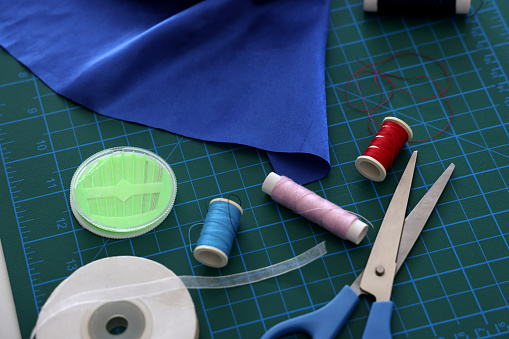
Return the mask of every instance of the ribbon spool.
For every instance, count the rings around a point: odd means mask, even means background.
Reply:
[[[365,152],[355,160],[355,164],[356,168],[362,175],[371,180],[379,182],[385,179],[387,170],[392,164],[394,160],[406,142],[412,139],[413,135],[412,129],[403,121],[394,117],[386,117],[383,122],[382,126],[369,145]]]
[[[194,339],[198,338],[198,322],[193,302],[187,288],[175,274],[164,266],[151,260],[137,257],[120,256],[102,259],[86,265],[78,269],[55,289],[46,302],[40,313],[35,333],[37,339],[52,339],[56,338],[77,339],[113,339],[128,338],[132,339],[173,338]],[[131,285],[130,293],[144,295],[146,292],[144,284],[161,279],[174,278],[167,281],[167,290],[154,295],[124,300],[111,300],[114,288]],[[55,315],[65,303],[85,292],[100,290],[101,300],[89,300],[85,303],[79,303]]]
[[[359,220],[358,217],[344,210],[338,206],[319,196],[315,193],[298,184],[286,177],[277,175],[276,173],[270,172],[262,186],[262,191],[271,196],[273,200],[288,208],[307,219],[323,227],[332,233],[343,239],[351,241],[356,244],[360,243],[366,234],[368,229],[367,225]]]
[[[228,199],[221,198],[217,198],[210,201],[209,206],[209,210],[206,216],[197,246],[193,253],[194,257],[201,263],[207,266],[218,268],[226,266],[228,262],[228,256],[232,246],[233,242],[243,211],[242,207],[238,204]]]
[[[414,14],[453,15],[465,15],[469,13],[471,0],[428,0],[424,1],[420,0],[364,0],[363,7],[365,12],[376,12],[390,14],[399,14],[397,13]]]
[[[159,156],[149,151],[140,148],[130,147],[116,147],[99,152],[86,160],[78,168],[71,179],[70,198],[71,208],[75,217],[82,226],[93,233],[105,237],[119,239],[141,235],[155,228],[165,219],[172,209],[177,190],[177,184],[175,176],[170,166]]]
[[[178,276],[163,266],[150,260],[136,257],[113,257],[102,259],[79,268],[59,285],[49,297],[39,314],[36,324],[29,339],[47,339],[52,338],[79,339],[134,339],[169,338],[196,339],[198,335],[198,324],[195,309],[187,289],[221,289],[251,284],[281,275],[302,267],[327,254],[324,241],[312,248],[294,257],[275,264],[250,271],[224,276]]]

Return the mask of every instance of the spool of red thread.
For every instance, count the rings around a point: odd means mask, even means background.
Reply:
[[[392,164],[394,160],[406,142],[412,139],[413,135],[412,129],[403,121],[394,117],[386,117],[383,122],[382,126],[362,155],[357,158],[355,162],[355,166],[362,175],[371,180],[379,182],[385,179],[387,170]]]

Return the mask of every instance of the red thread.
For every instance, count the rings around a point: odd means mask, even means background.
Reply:
[[[381,163],[385,170],[388,170],[394,160],[409,138],[407,131],[398,123],[391,121],[384,121],[382,126],[365,151],[362,155],[365,156],[369,156]]]
[[[412,97],[425,100],[429,100],[443,97],[449,106],[450,114],[448,121],[445,127],[435,134],[423,139],[409,141],[412,142],[422,142],[438,135],[447,129],[452,122],[453,112],[450,102],[445,93],[449,89],[451,82],[450,75],[440,61],[429,56],[413,52],[399,52],[379,62],[371,64],[365,64],[361,62],[364,66],[353,74],[348,81],[345,88],[345,98],[347,103],[355,110],[368,113],[368,127],[371,133],[375,134],[370,125],[370,121],[381,126],[382,124],[374,120],[372,116],[375,111],[389,101],[395,92],[395,87],[404,93]],[[410,77],[400,76],[390,73],[379,71],[374,66],[385,64],[383,63],[402,55],[411,55],[430,60],[438,64],[446,76],[448,81],[447,85],[444,90],[436,80],[427,76],[414,76]],[[428,79],[432,84],[437,86],[439,93],[433,96],[427,97],[423,97],[412,94],[400,87],[390,78],[403,79]],[[360,76],[367,73],[373,75],[376,86],[380,94],[380,100],[374,109],[369,109],[360,86],[359,81]],[[348,98],[347,93],[350,83],[354,78],[364,106],[364,109],[357,108],[351,104]],[[378,78],[389,82],[391,89],[390,94],[384,99],[383,91],[380,86]]]
[[[413,134],[411,129],[406,123],[399,119],[392,117],[388,117],[384,119],[382,126],[364,153],[356,159],[355,164],[359,172],[367,178],[376,181],[381,181],[385,179],[387,170],[392,164],[394,160],[406,142],[412,138]]]

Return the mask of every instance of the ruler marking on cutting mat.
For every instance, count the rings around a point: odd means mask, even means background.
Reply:
[[[491,55],[496,60],[492,61],[499,66],[494,68],[492,66],[490,73],[492,79],[501,76],[493,70],[500,70],[503,78],[504,74],[498,60],[498,59],[493,50],[492,51]],[[484,73],[481,73],[482,69],[474,68],[478,78],[482,83],[485,92],[489,91],[484,80]],[[459,319],[450,300],[448,295],[445,296],[453,313],[454,318],[456,318],[457,323],[459,326]],[[482,34],[479,35],[487,42],[488,38],[482,28],[478,22],[478,26]],[[483,309],[475,293],[472,293],[478,308],[481,310]],[[479,312],[483,318],[484,321],[487,325],[488,321],[484,311]],[[459,263],[461,263],[460,258],[454,247],[453,250]],[[471,291],[475,291],[469,280],[467,280],[469,287]],[[434,335],[436,336],[435,326],[431,323],[431,327]],[[474,66],[475,63],[470,52],[469,57],[471,62]],[[482,148],[488,148],[486,142],[481,134],[482,140],[486,146]],[[471,112],[468,101],[465,98],[465,103]],[[475,176],[473,176],[479,188],[481,187]],[[492,107],[495,106],[488,93],[487,94],[490,99]],[[439,281],[443,290],[444,286],[440,278]],[[457,78],[453,76],[453,79],[457,84],[458,87]],[[489,205],[483,193],[483,197],[489,208]],[[445,59],[445,63],[449,66],[449,60]],[[490,267],[490,271],[493,277],[495,276]],[[480,129],[474,119],[478,131]],[[464,39],[460,39],[463,44],[465,44]],[[460,147],[464,153],[464,157],[466,154],[461,146]],[[501,293],[500,287],[497,282],[497,286]],[[445,54],[442,49],[440,45],[441,52]],[[483,255],[486,260],[486,256],[483,251]],[[465,50],[469,50],[468,49],[465,45]],[[479,241],[476,236],[477,244]],[[452,240],[447,236],[450,242]],[[467,94],[462,94],[463,97]],[[497,222],[498,227],[500,231],[500,228]],[[456,24],[456,31],[458,31]],[[473,228],[471,232],[474,232]],[[504,297],[504,301],[507,303]],[[467,215],[465,212],[464,210],[465,215]],[[484,59],[486,60],[486,56]],[[492,213],[491,208],[490,211]],[[506,246],[507,248],[507,241]],[[481,249],[482,252],[482,246]]]
[[[23,243],[23,239],[22,242],[23,252],[25,257],[26,267],[27,268],[30,279],[30,283],[32,288],[32,293],[34,297],[34,301],[37,307],[36,297],[35,295],[33,281],[32,273],[29,268],[28,260],[26,259],[27,257],[26,248]],[[4,152],[2,147],[0,147],[0,156],[1,156],[3,161],[2,161],[7,178],[6,177],[8,184],[9,190],[11,190],[9,181],[10,176],[6,173],[8,173],[7,167],[4,160]],[[18,213],[16,210],[16,204],[14,201],[13,196],[11,191],[11,195],[11,199],[10,199],[14,209],[15,213],[15,217],[18,224],[19,226],[19,220]],[[19,231],[20,238],[22,238],[21,232]]]
[[[485,80],[491,80],[499,83],[495,84],[499,90],[501,86],[508,83],[507,77],[495,52],[492,45],[488,43],[488,47],[484,47],[483,44],[488,41],[488,36],[482,25],[478,22],[479,18],[476,17],[478,31],[476,30],[474,36],[478,36],[482,38],[477,44],[477,46],[485,49],[489,49],[490,53],[484,55],[484,61],[486,65],[495,64],[496,66],[490,68],[489,73],[491,79],[486,79],[485,73],[480,69],[475,69],[481,82],[493,109],[495,109],[499,106],[493,102],[493,99],[488,90]],[[488,321],[485,314],[494,310],[484,311],[477,298],[475,293],[472,293],[480,310],[479,314],[483,317],[485,324],[488,325]],[[490,272],[495,280],[497,288],[498,288],[507,306],[507,301],[504,297],[504,295],[489,264],[489,261],[487,261]],[[476,182],[487,205],[490,210],[490,214],[494,215],[487,200],[476,177],[474,176]],[[487,149],[491,156],[492,160],[496,163],[491,151],[481,132],[481,137],[485,145],[483,148]],[[495,217],[494,219],[501,235],[503,232]],[[500,115],[498,114],[500,124],[507,133],[507,130],[504,124],[500,119]],[[471,63],[475,65],[475,63],[471,55],[477,52],[475,51],[469,54]],[[481,251],[486,261],[486,256],[481,246],[480,247]],[[507,248],[509,248],[506,239],[502,237]],[[503,181],[503,176],[499,168],[497,169]],[[470,282],[468,282],[472,291],[476,290],[470,285]],[[465,332],[459,332],[461,338]],[[506,30],[504,35],[507,35],[507,26],[505,26]],[[503,78],[501,82],[496,79]],[[464,101],[468,106],[468,100]],[[507,189],[507,185],[504,180],[504,184]],[[461,40],[464,45],[465,43],[462,38]],[[458,323],[460,319],[456,316]],[[477,130],[481,130],[478,126]],[[479,238],[475,241],[479,242]],[[470,313],[469,317],[473,315]],[[476,331],[475,331],[478,336],[477,329]],[[498,18],[503,21],[499,16]],[[474,230],[471,231],[475,234]],[[494,28],[492,25],[490,28]]]
[[[67,213],[68,219],[71,223],[72,218],[69,204],[69,200],[66,194],[65,195],[65,190],[68,185],[64,183],[60,172],[58,160],[54,151],[55,150],[52,139],[50,130],[45,115],[45,111],[40,94],[36,78],[34,77],[33,83],[36,90],[39,103],[42,113],[49,140],[51,145],[51,149],[53,154],[53,157],[57,171],[52,174],[57,173],[59,177],[61,187],[67,209]],[[79,250],[80,248],[78,240],[76,236],[75,232],[72,232],[74,236],[75,243],[78,249],[78,253],[80,262],[79,266],[83,266],[83,260],[81,254]],[[57,227],[62,224],[57,223]],[[75,267],[73,265],[69,267]],[[78,265],[75,266],[78,267]]]
[[[2,154],[9,187],[16,185],[24,184],[23,189],[11,190],[11,198],[14,208],[23,250],[37,310],[42,306],[42,297],[47,293],[35,295],[34,282],[40,280],[41,270],[40,265],[46,260],[36,260],[37,250],[31,250],[29,255],[27,254],[28,244],[35,241],[42,242],[52,237],[64,235],[68,232],[47,237],[41,237],[38,230],[55,227],[52,221],[40,217],[38,211],[42,211],[46,205],[38,207],[30,202],[54,195],[63,195],[66,201],[65,190],[56,191],[58,179],[63,188],[63,182],[58,170],[58,165],[47,123],[44,116],[44,109],[39,97],[39,105],[38,110],[42,115],[17,120],[1,124],[5,135],[13,139],[2,143]],[[30,151],[26,150],[22,159],[15,159],[8,163],[3,153],[11,154],[19,149],[14,148],[11,153],[9,146],[17,141],[21,137],[25,138],[24,144],[32,145],[32,154],[27,157]],[[10,130],[23,130],[23,126],[18,126],[38,119],[43,119],[46,132],[40,133],[27,133],[23,135]],[[43,160],[48,164],[47,157],[53,158],[54,164],[49,163],[49,166],[35,166],[31,163],[34,158],[38,163]],[[22,220],[28,210],[35,212],[34,216],[26,220]],[[18,177],[26,174],[27,166],[35,172],[24,178]],[[35,192],[39,193],[45,188],[54,192],[39,194],[32,194]],[[38,92],[36,80],[34,78],[33,83],[36,91]],[[30,233],[35,234],[36,239],[30,240]],[[41,154],[35,152],[45,152],[48,148],[52,151]],[[38,187],[27,187],[33,183]],[[65,207],[68,215],[68,206]],[[20,193],[24,195],[22,200],[21,196]],[[8,159],[16,157],[12,156]]]

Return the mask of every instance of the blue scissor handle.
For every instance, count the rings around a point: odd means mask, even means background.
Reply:
[[[391,339],[392,337],[390,326],[393,307],[393,302],[389,301],[383,301],[381,302],[374,302],[371,309],[362,338],[365,339]]]
[[[334,338],[346,322],[350,315],[357,305],[359,301],[359,297],[349,286],[345,286],[335,298],[326,305],[318,310],[280,323],[271,328],[263,335],[261,339],[273,339],[278,338],[286,334],[297,332],[303,332],[316,339],[321,339]]]

